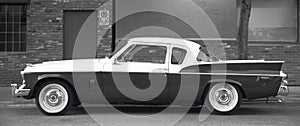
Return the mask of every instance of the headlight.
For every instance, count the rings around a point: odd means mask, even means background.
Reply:
[[[22,71],[19,73],[23,76],[25,72],[23,71]]]
[[[22,81],[23,79],[22,84],[26,84],[25,83],[24,71],[19,72],[21,73]]]
[[[23,81],[22,84],[25,84],[25,80],[24,73],[25,75],[25,70],[27,67],[27,66],[21,71],[20,72],[21,76]]]

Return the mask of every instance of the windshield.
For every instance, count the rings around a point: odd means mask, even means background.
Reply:
[[[118,52],[126,45],[127,45],[128,41],[126,40],[120,40],[117,44],[117,46],[114,52],[106,56],[109,58],[110,58],[116,54]]]

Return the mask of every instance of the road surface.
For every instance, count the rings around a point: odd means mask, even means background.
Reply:
[[[205,121],[201,122],[198,119],[199,109],[195,108],[191,109],[176,125],[181,126],[186,126],[213,125],[217,126],[221,125],[225,126],[260,125],[277,125],[292,126],[296,126],[300,125],[300,103],[256,103],[254,104],[243,104],[238,112],[232,115],[210,115]],[[85,109],[81,107],[72,109],[66,115],[62,116],[45,116],[37,109],[35,105],[31,104],[21,105],[0,106],[0,126],[65,126],[99,126],[99,124],[95,121],[86,113]],[[165,122],[163,120],[159,122],[154,122],[150,121],[145,123],[138,120],[133,120],[128,122],[124,122],[112,117],[116,117],[117,117],[119,113],[98,113],[112,118],[110,125],[133,125],[140,126],[144,124],[153,125],[159,124],[164,125]],[[159,111],[161,108],[145,107],[120,107],[121,110],[129,114],[136,115],[145,115],[150,114],[155,111]],[[180,113],[167,113],[170,117]],[[106,109],[104,107],[99,109]]]

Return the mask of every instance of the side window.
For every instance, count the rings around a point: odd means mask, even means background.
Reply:
[[[185,58],[187,51],[183,49],[174,47],[172,50],[172,53],[171,64],[175,64],[179,65],[182,64]]]
[[[197,61],[205,61],[205,58],[208,56],[206,54],[201,51],[200,50],[197,57]]]
[[[219,59],[213,55],[210,56],[208,53],[205,53],[201,51],[199,51],[199,53],[197,57],[197,61],[210,62],[220,61],[219,60]]]
[[[163,46],[142,45],[135,45],[133,48],[129,47],[119,58],[118,56],[118,61],[125,62],[144,62],[153,63],[164,64],[166,59],[167,48]]]

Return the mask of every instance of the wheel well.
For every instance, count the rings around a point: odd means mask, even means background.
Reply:
[[[34,91],[32,96],[35,97],[36,95],[36,93],[39,88],[43,83],[47,81],[51,81],[56,80],[61,81],[67,84],[72,90],[75,94],[72,94],[76,96],[75,97],[76,101],[78,98],[75,88],[71,85],[71,83],[64,79],[55,77],[49,77],[51,78],[46,78],[39,80],[36,84],[34,88]]]
[[[204,91],[202,95],[202,99],[201,97],[202,100],[205,99],[211,85],[214,84],[219,83],[223,83],[221,82],[211,82],[213,83],[208,83],[204,89]],[[240,90],[242,94],[242,98],[246,98],[246,96],[243,89],[242,89],[241,85],[233,82],[231,82],[226,81],[224,82],[232,85],[236,87]]]

